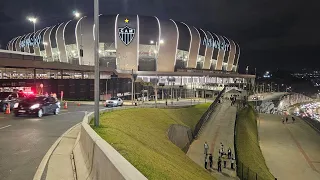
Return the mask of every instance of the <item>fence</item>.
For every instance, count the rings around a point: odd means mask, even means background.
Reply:
[[[266,179],[262,177],[255,172],[251,170],[248,166],[244,165],[241,161],[237,161],[237,169],[236,167],[237,172],[237,176],[242,180],[264,180]]]
[[[235,151],[236,167],[236,171],[237,175],[240,179],[241,180],[269,180],[269,178],[266,179],[254,171],[249,168],[251,167],[246,166],[243,162],[238,159],[238,151],[236,142],[237,128],[238,117],[238,113],[237,111],[234,127],[234,145]],[[250,106],[248,103],[241,101],[238,102],[237,107],[238,111],[248,106]],[[274,179],[277,180],[277,178]],[[254,112],[257,113],[256,111]],[[259,114],[255,114],[257,115]],[[258,134],[257,135],[258,137]]]
[[[205,123],[206,123],[213,112],[213,111],[217,104],[220,99],[220,98],[225,91],[225,87],[222,91],[220,91],[218,95],[214,101],[209,107],[205,113],[204,113],[196,125],[193,133],[195,139],[197,137],[199,132]]]

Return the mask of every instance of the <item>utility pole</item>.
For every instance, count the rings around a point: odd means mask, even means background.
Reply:
[[[95,66],[94,71],[95,69],[94,90],[94,101],[95,99],[94,106],[94,123],[95,127],[99,126],[99,114],[100,116],[99,109],[100,93],[99,86],[100,76],[99,57],[99,0],[94,0],[94,43],[94,58]]]
[[[132,83],[131,95],[132,105],[134,105],[134,81],[133,68],[132,70],[132,74],[131,72],[132,78],[132,82],[131,85]],[[148,97],[147,96],[147,98],[148,98]]]

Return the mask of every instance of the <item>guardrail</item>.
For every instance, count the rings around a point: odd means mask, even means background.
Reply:
[[[237,130],[238,115],[238,111],[239,111],[249,105],[247,102],[248,101],[238,101],[237,106],[237,112],[234,127],[234,144],[235,152],[234,150],[236,163],[236,168],[237,178],[238,176],[240,180],[263,180],[267,179],[261,176],[256,172],[251,169],[250,168],[250,167],[245,165],[243,162],[238,159],[238,151],[236,142]],[[259,134],[257,134],[257,138],[259,138]],[[256,110],[255,113],[257,113]],[[274,179],[277,180],[277,178]]]
[[[193,133],[194,137],[194,139],[196,139],[199,133],[199,132],[204,125],[208,120],[213,112],[216,106],[222,95],[225,91],[226,88],[225,88],[221,91],[220,91],[218,95],[214,101],[209,107],[206,112],[202,115],[200,119],[196,125]]]
[[[76,175],[78,180],[143,180],[147,180],[147,178],[140,172],[129,162],[109,144],[96,133],[89,125],[90,121],[93,117],[94,113],[89,113],[91,114],[86,114],[81,125],[81,130],[76,143],[74,149],[73,149],[74,161],[76,168]],[[112,111],[113,110],[106,109],[102,111],[104,112]]]

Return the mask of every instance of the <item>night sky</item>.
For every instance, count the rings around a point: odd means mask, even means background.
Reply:
[[[320,1],[314,0],[247,0],[243,1],[239,0],[100,0],[100,14],[135,14],[157,16],[161,19],[172,19],[185,22],[190,25],[209,30],[228,37],[238,42],[241,48],[240,65],[240,71],[243,71],[247,65],[252,70],[255,66],[258,71],[267,70],[272,70],[277,68],[291,70],[298,70],[304,67],[320,67],[320,23],[319,19]],[[33,15],[37,16],[39,20],[37,28],[48,26],[73,18],[72,11],[76,9],[86,15],[93,15],[93,0],[1,0],[0,5],[0,43],[4,49],[6,44],[12,37],[33,31],[33,25],[26,20],[27,15]]]

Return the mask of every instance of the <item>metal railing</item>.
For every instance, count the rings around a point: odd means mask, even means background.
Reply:
[[[256,172],[251,169],[250,168],[250,167],[245,165],[242,161],[239,160],[238,156],[238,152],[236,139],[237,133],[237,132],[238,112],[242,109],[248,107],[246,106],[251,106],[245,101],[238,101],[237,107],[237,111],[236,118],[234,126],[234,143],[235,153],[236,167],[236,171],[237,175],[240,179],[241,180],[270,180],[270,178],[266,178],[260,175]],[[255,110],[256,115],[258,115],[256,111]],[[257,132],[257,136],[259,136],[258,134]],[[277,180],[277,178],[274,179]]]
[[[194,130],[193,132],[194,138],[195,140],[199,133],[199,132],[204,125],[208,120],[209,119],[222,95],[225,91],[225,87],[222,91],[220,91],[218,95],[214,101],[209,107],[206,111],[202,116],[196,125]]]

